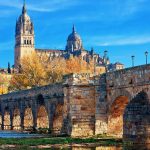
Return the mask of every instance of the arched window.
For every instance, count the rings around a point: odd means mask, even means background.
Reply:
[[[26,44],[26,40],[24,40],[24,44]]]

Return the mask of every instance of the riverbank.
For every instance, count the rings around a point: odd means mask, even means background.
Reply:
[[[9,138],[0,138],[0,148],[9,149],[22,149],[20,150],[27,149],[43,149],[47,148],[58,149],[68,149],[72,147],[89,147],[106,146],[122,146],[122,144],[123,144],[121,139],[105,138],[84,138],[86,139],[79,138],[61,137],[49,137],[45,138],[23,138],[19,139]]]

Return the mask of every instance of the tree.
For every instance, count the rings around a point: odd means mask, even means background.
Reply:
[[[31,56],[24,56],[26,57],[22,58],[21,63],[21,72],[18,73],[20,74],[14,74],[11,81],[11,86],[8,88],[11,90],[15,90],[19,89],[18,90],[30,88],[36,86],[46,85],[47,84],[45,80],[45,71],[43,65],[41,63],[39,58],[37,54],[33,52]]]
[[[24,57],[21,61],[21,68],[19,74],[13,74],[13,75],[9,89],[10,91],[19,90],[40,86],[42,86],[58,82],[62,82],[63,76],[67,74],[74,73],[94,73],[95,69],[94,70],[95,66],[92,59],[88,63],[81,58],[83,57],[73,57],[73,56],[68,59],[67,60],[62,57],[56,57],[50,60],[48,56],[47,55],[41,56],[40,57],[37,53],[33,52],[32,55]]]
[[[0,95],[3,94],[9,93],[8,92],[8,87],[10,82],[11,76],[12,75],[4,74],[0,74]]]
[[[11,73],[10,63],[8,61],[8,70],[7,68],[8,74],[12,74]]]

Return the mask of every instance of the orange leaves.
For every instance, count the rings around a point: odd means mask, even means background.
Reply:
[[[57,82],[62,82],[63,76],[63,75],[73,73],[94,73],[95,69],[95,66],[92,59],[89,64],[85,61],[83,59],[81,56],[77,57],[73,57],[73,56],[68,59],[67,60],[62,57],[59,57],[51,58],[47,55],[39,56],[37,53],[33,52],[32,55],[24,57],[21,61],[21,74],[14,74],[11,83],[10,90],[18,90],[30,88],[37,86],[42,86]]]

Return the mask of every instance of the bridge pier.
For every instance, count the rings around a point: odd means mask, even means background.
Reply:
[[[33,111],[33,131],[36,131],[37,129],[37,115],[36,111]]]
[[[13,127],[13,116],[11,112],[10,115],[10,130],[11,130],[15,129]]]
[[[53,135],[53,125],[54,115],[56,107],[54,104],[50,104],[50,108],[49,119],[49,130]]]
[[[2,120],[1,129],[4,130],[4,114],[2,114]]]
[[[21,112],[20,114],[21,122],[20,123],[21,131],[25,130],[24,129],[24,116]]]

